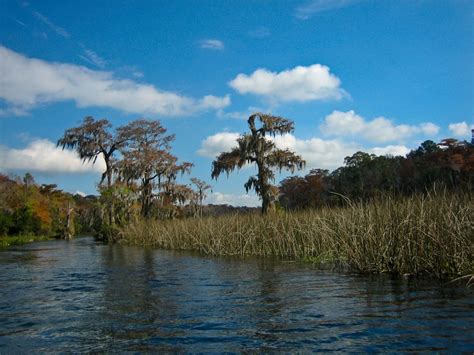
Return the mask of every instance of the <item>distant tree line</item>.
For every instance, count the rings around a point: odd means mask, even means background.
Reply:
[[[26,173],[23,178],[12,178],[0,173],[0,236],[7,235],[22,235],[55,236],[63,238],[69,238],[76,234],[90,233],[94,221],[90,218],[93,214],[94,197],[86,198],[79,195],[73,195],[59,190],[55,184],[46,184],[38,185],[30,173]]]
[[[313,169],[305,177],[292,176],[281,181],[279,188],[280,192],[279,201],[282,206],[287,209],[295,209],[314,208],[339,204],[345,199],[366,201],[377,197],[383,194],[400,195],[409,195],[420,192],[425,192],[435,187],[447,189],[453,191],[467,191],[472,192],[474,187],[474,145],[464,141],[458,141],[454,139],[446,139],[437,144],[430,140],[423,142],[419,148],[410,152],[406,157],[396,156],[378,156],[363,152],[359,152],[345,158],[343,167],[338,168],[331,173],[327,170],[319,169]]]

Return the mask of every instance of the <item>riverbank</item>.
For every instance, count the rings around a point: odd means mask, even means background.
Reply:
[[[40,241],[52,240],[53,238],[46,236],[0,236],[0,249],[10,247],[8,246],[20,245]]]
[[[119,242],[138,245],[148,245],[166,249],[194,250],[211,255],[270,256],[294,260],[304,260],[332,265],[363,273],[390,273],[402,275],[428,275],[441,278],[448,276],[460,276],[474,274],[474,205],[469,194],[432,193],[404,198],[393,198],[387,197],[371,203],[349,203],[345,208],[326,208],[310,211],[276,213],[268,216],[252,215],[237,215],[212,218],[175,220],[171,221],[140,221],[125,228],[117,238]]]

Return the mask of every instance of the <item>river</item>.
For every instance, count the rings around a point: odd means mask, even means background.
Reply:
[[[211,258],[185,252],[177,252],[118,245],[103,245],[86,236],[69,242],[59,240],[31,244],[0,251],[0,353],[59,352],[147,352],[170,351],[191,352],[280,351],[325,351],[364,352],[435,351],[474,352],[474,291],[462,285],[448,284],[431,280],[394,279],[387,276],[364,276],[318,269],[309,264],[266,259]]]

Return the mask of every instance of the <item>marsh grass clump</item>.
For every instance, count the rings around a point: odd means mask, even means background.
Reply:
[[[10,247],[10,246],[21,245],[33,242],[50,240],[53,238],[46,236],[45,236],[23,235],[19,236],[0,236],[0,249]]]
[[[474,206],[471,194],[454,194],[443,192],[434,192],[403,198],[385,197],[363,203],[348,202],[345,207],[332,208],[295,212],[281,212],[262,216],[257,214],[163,221],[139,221],[123,229],[118,238],[120,242],[154,246],[165,249],[194,250],[210,255],[269,256],[298,260],[307,260],[318,263],[330,264],[364,273],[384,273],[421,275],[426,274],[438,277],[474,274]]]

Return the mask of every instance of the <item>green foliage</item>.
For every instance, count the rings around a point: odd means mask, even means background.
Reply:
[[[50,238],[46,236],[22,235],[24,236],[0,236],[0,249],[5,248],[10,246],[19,245],[25,244],[37,241],[42,241],[49,240]]]
[[[40,231],[40,222],[38,217],[34,214],[33,209],[29,206],[24,206],[15,210],[13,214],[13,227],[10,231],[11,234],[18,235],[38,235]]]
[[[44,185],[38,186],[34,181],[32,174],[26,174],[23,179],[12,179],[4,175],[0,175],[0,235],[6,235],[19,236],[23,235],[36,236],[40,235],[53,236],[64,236],[66,232],[69,233],[74,230],[74,224],[75,220],[73,211],[76,207],[76,200],[69,194],[56,189],[56,185]],[[83,211],[91,206],[91,203],[83,201],[78,204],[78,211]],[[87,226],[88,224],[81,214],[78,214],[77,223],[80,225]],[[76,198],[79,202],[83,198],[79,196]],[[68,218],[72,223],[67,227]]]
[[[314,170],[304,177],[288,177],[280,183],[280,201],[285,208],[292,209],[313,208],[344,203],[345,199],[366,201],[379,196],[389,194],[408,196],[415,193],[425,192],[434,187],[445,187],[449,190],[456,191],[473,191],[474,185],[474,146],[466,142],[458,142],[454,140],[444,140],[438,145],[431,141],[423,142],[419,148],[413,151],[405,157],[377,156],[362,152],[358,152],[349,157],[345,157],[345,166],[339,168],[330,174],[326,171]]]
[[[0,235],[8,235],[10,231],[14,227],[14,223],[13,216],[7,211],[3,211],[1,212],[0,213]]]

